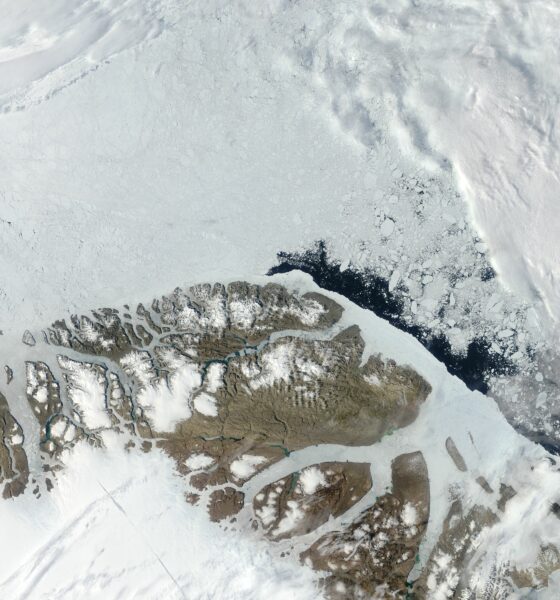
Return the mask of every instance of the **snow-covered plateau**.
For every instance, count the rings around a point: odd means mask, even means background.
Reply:
[[[405,584],[420,598],[559,598],[559,551],[560,357],[558,351],[560,308],[560,147],[559,6],[552,0],[355,0],[310,2],[305,0],[0,0],[0,359],[7,376],[0,381],[1,468],[9,498],[0,502],[0,596],[8,598],[310,598],[350,594],[335,567],[334,547],[347,547],[381,524],[359,520],[368,507],[401,502],[398,520],[419,550]],[[280,447],[190,447],[188,457],[169,438],[223,420],[224,377],[238,378],[241,413],[226,424],[236,435],[252,417],[250,398],[271,399],[269,390],[291,391],[297,410],[330,410],[339,390],[324,383],[337,364],[330,343],[361,347],[354,333],[333,342],[344,326],[359,326],[365,357],[378,354],[423,377],[432,391],[411,407],[404,401],[392,418],[366,431],[315,431],[304,444],[301,430],[291,434],[288,457]],[[330,298],[344,309],[338,326],[325,322],[326,306],[294,302],[272,319],[283,327],[216,345],[165,337],[137,305],[194,282],[273,281]],[[186,302],[175,325],[185,332],[247,330],[255,325],[255,305],[230,298],[226,313],[216,305],[205,321]],[[123,357],[99,333],[92,307],[119,307],[118,319],[125,319],[125,303],[132,302]],[[399,496],[404,462],[416,464],[419,451],[429,477],[429,503]],[[336,489],[343,499],[357,477],[356,500],[330,505],[330,518],[322,523],[315,499]],[[384,381],[368,361],[357,383],[350,377],[353,399]],[[316,587],[327,564],[332,587]],[[223,455],[229,462],[224,482],[210,475],[221,472]],[[73,327],[79,329],[79,346],[66,345]],[[240,351],[238,370],[230,373],[231,354]],[[184,475],[192,472],[201,489],[192,490]],[[466,533],[472,545],[459,551],[459,538]],[[301,534],[313,512],[314,533]],[[362,463],[371,465],[371,483],[364,479]],[[460,530],[470,517],[479,525]],[[55,324],[64,318],[70,333]]]

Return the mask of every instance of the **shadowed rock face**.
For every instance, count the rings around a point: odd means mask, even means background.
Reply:
[[[345,529],[326,534],[301,555],[302,560],[318,570],[332,573],[325,580],[326,593],[332,598],[351,598],[370,597],[375,594],[381,597],[405,597],[407,590],[407,578],[414,564],[420,542],[426,528],[429,514],[429,484],[427,468],[421,452],[399,455],[392,463],[392,492],[382,496]]]
[[[493,493],[493,490],[487,481],[483,476],[477,476],[476,481],[482,488],[486,493],[491,494]]]
[[[497,507],[500,512],[504,511],[508,502],[515,496],[517,492],[509,485],[501,483],[499,491],[499,497],[497,503]]]
[[[369,463],[353,463],[327,462],[307,467],[300,472],[296,472],[264,487],[255,497],[253,501],[254,512],[266,536],[273,541],[309,533],[324,523],[331,517],[337,517],[343,514],[357,502],[371,489],[372,483]]]
[[[23,431],[21,427],[11,414],[9,410],[8,404],[4,396],[0,393],[0,484],[3,488],[2,493],[3,498],[11,498],[17,496],[23,492],[28,481],[29,477],[29,472],[27,456],[23,447]]]

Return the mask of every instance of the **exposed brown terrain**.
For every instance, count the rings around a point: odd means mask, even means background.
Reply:
[[[253,499],[253,509],[260,525],[269,539],[278,540],[309,533],[324,523],[331,517],[337,517],[343,514],[364,496],[371,488],[372,484],[369,463],[350,463],[328,462],[307,467],[301,472],[297,472],[265,486]]]
[[[346,600],[365,598],[431,599],[436,589],[454,599],[469,594],[468,577],[477,564],[475,554],[478,536],[498,523],[516,491],[504,482],[496,494],[482,475],[477,475],[478,489],[495,508],[472,504],[464,508],[460,498],[454,498],[436,543],[411,581],[430,514],[430,481],[426,463],[420,451],[397,455],[391,463],[392,485],[375,498],[376,465],[364,462],[314,461],[279,479],[267,478],[266,470],[293,453],[326,443],[348,448],[376,444],[387,435],[414,422],[432,388],[414,369],[376,355],[364,356],[365,344],[358,326],[339,327],[342,308],[333,300],[316,293],[299,295],[273,283],[263,286],[237,282],[227,285],[198,285],[154,300],[148,308],[142,304],[120,310],[107,308],[56,322],[40,336],[28,332],[24,341],[37,357],[46,339],[50,357],[26,362],[26,395],[30,411],[38,426],[39,438],[35,440],[43,472],[30,477],[22,429],[11,413],[6,399],[0,395],[0,482],[5,499],[23,493],[30,479],[36,496],[56,485],[57,472],[64,467],[64,452],[83,441],[101,449],[106,431],[121,434],[124,446],[148,452],[159,448],[172,458],[185,483],[185,500],[207,509],[210,519],[224,526],[246,527],[250,534],[267,539],[283,549],[280,555],[300,552],[302,561],[321,573],[325,596]],[[503,570],[492,579],[492,598],[505,599],[515,586],[545,586],[551,573],[560,567],[558,548],[547,544],[533,568]],[[457,470],[468,475],[469,466],[452,438],[446,438],[445,449]],[[257,475],[264,481],[249,495],[247,487]],[[168,420],[166,403],[177,418]]]
[[[399,455],[392,463],[392,492],[382,496],[345,529],[326,534],[302,554],[302,559],[318,570],[331,573],[324,581],[326,591],[331,598],[349,598],[390,597],[405,598],[407,593],[407,578],[414,564],[420,542],[427,524],[429,513],[429,482],[427,468],[421,452]]]
[[[19,495],[24,491],[29,479],[29,470],[27,458],[23,445],[24,438],[22,428],[12,415],[9,410],[8,404],[4,396],[0,393],[0,486],[2,486],[2,495],[4,499],[15,497]]]

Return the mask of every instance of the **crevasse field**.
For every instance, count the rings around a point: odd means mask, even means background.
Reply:
[[[560,598],[560,556],[546,583],[505,592],[487,586],[497,563],[531,569],[543,548],[558,546],[560,487],[560,361],[558,355],[560,307],[560,45],[560,6],[552,0],[479,1],[131,0],[0,0],[0,359],[13,370],[14,380],[0,382],[12,415],[22,426],[31,475],[42,472],[36,438],[40,432],[26,401],[25,361],[41,360],[41,330],[56,320],[97,307],[149,301],[179,286],[218,281],[276,282],[304,292],[322,292],[344,307],[343,323],[359,325],[367,350],[410,366],[430,383],[432,390],[414,423],[371,446],[315,445],[295,451],[241,486],[249,499],[266,483],[321,461],[363,461],[372,463],[374,499],[390,484],[390,460],[404,452],[422,451],[430,476],[430,518],[414,569],[419,573],[429,561],[452,497],[491,506],[473,480],[482,474],[496,493],[505,475],[516,492],[499,523],[479,539],[469,595],[455,595],[457,575],[442,566],[427,598]],[[31,483],[21,496],[0,501],[0,597],[13,599],[98,598],[258,599],[323,598],[320,574],[245,530],[211,523],[203,506],[185,503],[184,481],[165,452],[127,449],[108,431],[100,448],[81,442],[65,452],[54,489],[35,498]],[[312,269],[266,276],[285,256],[312,257],[319,241],[326,248],[329,264],[366,282],[378,277],[398,307],[399,327],[335,286],[324,292],[310,276]],[[415,339],[415,327],[447,341],[450,356],[464,356],[477,339],[498,367],[484,370],[485,388],[476,388],[435,355],[429,341]],[[154,427],[188,416],[173,389],[159,389],[172,398]],[[452,437],[473,473],[457,472],[445,451],[445,439]],[[211,417],[215,408],[206,401],[195,409]],[[86,405],[94,396],[93,386],[82,385]],[[20,342],[28,329],[39,346]],[[358,503],[348,519],[367,506]]]

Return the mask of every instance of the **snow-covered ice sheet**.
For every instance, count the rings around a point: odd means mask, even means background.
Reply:
[[[263,545],[246,540],[232,531],[227,532],[210,522],[204,510],[190,506],[184,499],[184,483],[174,470],[172,461],[159,452],[124,451],[121,442],[108,436],[104,438],[107,448],[102,450],[80,445],[65,457],[66,467],[52,493],[38,500],[29,493],[15,502],[0,501],[0,520],[3,529],[0,568],[0,596],[14,600],[76,598],[119,600],[138,598],[186,600],[217,598],[224,600],[283,600],[287,598],[310,600],[318,598],[313,573],[289,560],[275,561]]]
[[[169,381],[163,379],[142,389],[138,395],[138,403],[142,408],[155,431],[172,432],[178,423],[189,418],[192,414],[191,405],[193,391],[200,386],[201,380],[197,368],[193,365],[185,365],[170,375]],[[207,411],[203,413],[208,415],[208,408],[214,408],[209,402],[197,405],[195,401],[195,408],[201,413],[205,407]]]
[[[93,430],[111,426],[111,420],[107,410],[106,389],[107,383],[104,375],[95,369],[80,362],[71,360],[66,357],[58,356],[59,365],[66,371],[69,390],[69,397],[80,418],[89,429]]]
[[[134,0],[97,2],[93,0],[51,0],[47,2],[35,2],[31,0],[1,0],[0,5],[2,19],[0,23],[0,111],[20,110],[30,104],[43,101],[80,78],[121,51],[131,48],[160,34],[163,28],[159,0],[140,1]]]
[[[410,156],[436,173],[450,169],[459,189],[470,204],[476,227],[488,244],[493,262],[508,284],[531,299],[542,301],[554,321],[560,316],[560,256],[556,240],[560,231],[560,214],[558,207],[560,156],[559,140],[560,92],[556,67],[560,57],[556,41],[560,12],[557,2],[508,2],[481,0],[408,2],[388,0],[324,3],[304,11],[304,25],[293,47],[294,63],[301,65],[324,95],[327,112],[339,128],[359,143],[377,148],[386,135],[394,139],[403,154]]]
[[[177,283],[265,272],[275,261],[276,252],[328,238],[338,258],[380,270],[395,286],[407,275],[402,266],[416,270],[435,254],[433,269],[454,265],[459,255],[467,271],[477,270],[485,246],[491,247],[490,258],[512,282],[505,258],[519,256],[530,242],[532,262],[539,265],[526,273],[545,301],[555,273],[546,267],[555,257],[546,232],[554,233],[555,215],[541,203],[535,213],[547,226],[526,229],[531,220],[516,213],[521,203],[485,202],[467,166],[453,158],[466,153],[472,163],[489,162],[470,150],[467,133],[450,125],[464,123],[462,98],[468,92],[466,80],[493,93],[509,94],[498,58],[470,59],[469,49],[483,34],[497,46],[513,39],[523,17],[520,3],[500,12],[494,4],[476,3],[443,7],[362,1],[310,3],[225,1],[92,3],[85,0],[57,0],[44,10],[30,3],[3,2],[11,18],[1,23],[0,65],[7,69],[20,54],[31,62],[83,30],[80,39],[92,39],[93,48],[103,42],[104,51],[70,47],[59,62],[47,60],[52,77],[40,71],[27,73],[23,86],[41,86],[46,101],[25,103],[28,95],[7,78],[3,104],[19,108],[0,115],[0,142],[4,150],[0,171],[2,282],[2,327],[17,323],[40,324],[64,308],[109,303],[174,287]],[[456,292],[457,315],[474,298],[478,317],[495,323],[517,307],[496,285],[476,286],[471,291]],[[424,276],[434,278],[428,296],[410,308],[432,321],[440,298],[449,296],[449,283],[430,272]],[[476,219],[486,237],[482,243],[467,223],[469,210],[456,192],[457,184],[489,217]],[[555,22],[555,10],[543,2],[522,27],[529,32]],[[422,213],[418,193],[437,199],[418,224],[413,217]],[[442,104],[435,117],[426,107],[426,89],[432,94],[432,111]],[[539,151],[555,154],[551,134]],[[539,268],[549,273],[547,287],[537,282]],[[483,311],[493,294],[497,317]],[[490,130],[484,121],[472,129],[472,135]],[[475,68],[457,82],[467,65],[489,63]],[[534,68],[534,81],[553,86]],[[544,37],[544,50],[535,60],[554,50]],[[452,32],[441,35],[447,21],[455,23]],[[500,122],[502,112],[485,113]],[[76,82],[60,90],[60,80]],[[435,243],[445,233],[443,248]]]
[[[216,404],[216,399],[212,396],[203,392],[195,397],[193,401],[194,408],[199,412],[204,415],[209,416],[217,416],[218,410]]]
[[[470,2],[441,5],[354,1],[314,4],[277,1],[254,3],[241,0],[182,3],[171,0],[117,3],[58,0],[46,10],[4,1],[12,17],[1,25],[0,48],[4,69],[21,53],[33,61],[32,40],[54,39],[51,50],[79,31],[104,51],[71,47],[51,74],[30,72],[22,88],[6,83],[3,105],[18,108],[0,114],[0,143],[4,149],[0,172],[0,327],[5,331],[43,324],[65,309],[125,302],[130,297],[149,297],[183,283],[265,273],[276,261],[277,251],[305,248],[325,238],[334,257],[352,268],[371,269],[389,281],[390,289],[402,294],[407,318],[444,334],[459,351],[478,334],[522,362],[537,345],[550,341],[553,332],[557,217],[547,199],[555,196],[554,168],[541,177],[539,155],[554,165],[554,78],[547,77],[546,64],[554,64],[550,33],[558,16],[553,4],[544,2],[528,10],[520,2],[502,10],[498,3]],[[524,199],[524,182],[544,187],[530,202],[503,197],[513,186]],[[495,139],[512,141],[502,149],[490,145],[491,118],[500,132]],[[515,167],[518,156],[526,156],[526,170]],[[499,271],[495,279],[489,261]],[[507,109],[508,97],[517,108]]]

